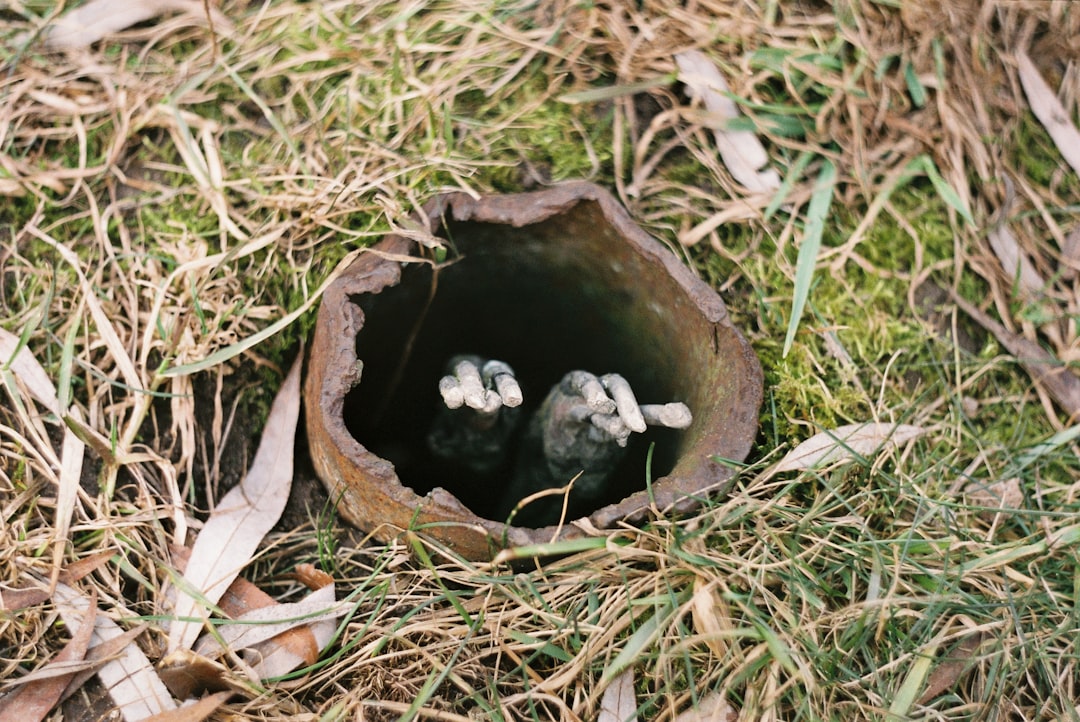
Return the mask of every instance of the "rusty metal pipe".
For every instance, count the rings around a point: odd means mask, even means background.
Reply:
[[[440,402],[438,383],[448,359],[463,353],[504,360],[515,369],[527,413],[565,373],[576,368],[622,375],[642,401],[683,401],[694,413],[687,429],[651,429],[635,436],[599,500],[572,510],[598,528],[642,519],[650,507],[644,459],[654,444],[652,498],[657,507],[690,508],[704,493],[723,493],[733,471],[714,458],[744,460],[755,436],[763,382],[759,362],[743,336],[735,329],[719,296],[663,246],[636,226],[609,192],[589,183],[569,183],[539,192],[475,198],[459,192],[436,197],[424,208],[433,233],[447,240],[453,262],[434,269],[430,262],[402,263],[400,257],[420,253],[411,240],[391,234],[362,256],[325,292],[318,317],[305,390],[308,439],[315,467],[346,520],[387,540],[406,528],[421,528],[468,558],[487,559],[501,547],[552,540],[556,527],[505,526],[492,506],[514,459],[496,459],[485,472],[456,468],[434,457],[423,441]],[[565,539],[584,534],[581,528],[566,523],[559,534]],[[517,441],[507,430],[511,457]]]

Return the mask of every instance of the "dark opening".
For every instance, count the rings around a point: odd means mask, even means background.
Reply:
[[[452,355],[466,353],[504,360],[514,367],[524,395],[523,414],[528,417],[565,373],[578,368],[598,374],[618,372],[628,379],[641,404],[685,399],[687,394],[660,337],[650,332],[650,325],[663,321],[635,269],[636,260],[595,254],[566,243],[565,234],[574,232],[573,212],[569,222],[515,228],[497,224],[451,223],[439,234],[450,240],[459,260],[434,272],[428,264],[410,264],[404,268],[400,285],[352,300],[365,312],[364,324],[356,340],[357,355],[363,365],[362,381],[345,399],[345,423],[351,434],[373,453],[392,462],[401,481],[422,496],[437,486],[446,489],[479,516],[505,522],[494,516],[514,455],[503,469],[480,475],[436,459],[426,446],[426,436],[441,403],[436,385]],[[651,472],[654,479],[669,473],[676,460],[679,432],[651,428],[644,434],[635,434],[623,461],[611,476],[602,498],[569,509],[573,519],[646,488],[646,459],[650,445],[655,443]],[[555,518],[540,520],[537,527],[559,521]]]

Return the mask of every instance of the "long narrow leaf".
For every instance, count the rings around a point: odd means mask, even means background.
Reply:
[[[241,482],[223,497],[197,537],[184,573],[187,584],[201,594],[192,594],[179,586],[169,640],[169,650],[189,649],[202,628],[201,618],[207,614],[206,603],[215,604],[250,559],[260,543],[280,517],[288,497],[292,479],[294,442],[300,404],[300,379],[301,355],[295,362],[272,405],[257,451],[247,474]]]
[[[836,182],[836,167],[831,160],[826,159],[820,172],[808,206],[806,227],[797,259],[793,304],[782,355],[786,357],[789,352],[808,298],[813,278],[814,270],[821,243],[826,218],[830,209]]]

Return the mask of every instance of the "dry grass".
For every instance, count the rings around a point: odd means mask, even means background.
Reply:
[[[723,693],[744,719],[1077,719],[1077,461],[1070,416],[1007,355],[946,301],[951,288],[1066,363],[1077,361],[1080,184],[1030,114],[1017,76],[1015,50],[1025,48],[1075,121],[1080,103],[1080,12],[1069,2],[767,2],[715,0],[627,3],[548,1],[225,3],[232,31],[171,17],[126,31],[89,50],[60,54],[21,44],[57,7],[41,0],[3,10],[0,91],[0,324],[23,339],[56,383],[63,408],[78,408],[89,452],[62,565],[106,551],[114,560],[80,582],[98,592],[99,608],[126,625],[151,621],[139,644],[157,661],[165,643],[159,624],[169,549],[238,476],[273,386],[307,330],[319,286],[347,254],[394,228],[409,228],[410,214],[438,190],[502,191],[583,176],[612,187],[639,222],[686,255],[724,295],[762,357],[769,382],[758,460],[826,425],[875,418],[921,424],[932,431],[909,450],[813,474],[771,476],[761,463],[744,471],[731,497],[708,501],[698,516],[618,531],[606,548],[519,570],[463,562],[413,536],[384,549],[308,526],[280,532],[250,577],[283,598],[297,591],[282,577],[298,561],[321,561],[358,604],[317,668],[234,700],[226,708],[254,719],[306,715],[368,719],[595,719],[603,687],[625,663],[635,668],[641,719],[671,720],[711,692]],[[772,197],[747,197],[722,166],[698,112],[668,80],[675,51],[700,46],[720,65],[783,175],[794,169],[788,202],[805,205],[823,157],[840,168],[837,195],[806,317],[790,357],[780,358],[802,221],[796,212],[763,213]],[[11,374],[4,374],[0,424],[0,583],[4,592],[54,575],[60,423],[39,412]],[[14,679],[52,656],[67,636],[49,602],[0,615],[0,679]],[[985,237],[1003,219],[1046,284],[1029,295],[1000,266]],[[628,87],[606,99],[570,104],[559,98],[608,85]],[[257,346],[247,341],[293,310],[299,319]],[[945,183],[909,165],[924,155]],[[987,503],[1008,488],[1010,505]]]

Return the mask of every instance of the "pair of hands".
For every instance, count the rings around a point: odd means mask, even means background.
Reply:
[[[687,406],[680,402],[640,405],[628,382],[618,374],[595,375],[584,371],[570,371],[560,382],[561,390],[577,400],[567,416],[572,422],[592,424],[594,438],[599,441],[611,441],[625,447],[632,433],[643,433],[649,425],[683,430],[692,423],[692,415]],[[519,406],[523,400],[522,392],[511,367],[502,361],[481,359],[474,356],[460,356],[453,359],[450,365],[451,372],[439,381],[439,390],[445,404],[449,409],[470,408],[481,418],[495,417],[503,407],[511,408]]]

